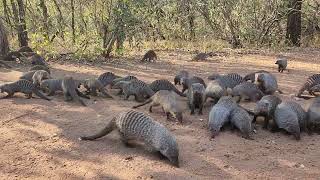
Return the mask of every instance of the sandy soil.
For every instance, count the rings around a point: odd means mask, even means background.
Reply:
[[[1,100],[0,110],[0,179],[302,179],[316,179],[320,177],[320,136],[303,134],[301,141],[296,141],[293,137],[279,133],[273,134],[259,127],[252,141],[241,138],[238,132],[223,131],[217,138],[210,140],[207,128],[207,122],[210,104],[207,105],[202,116],[190,116],[187,108],[185,99],[180,99],[185,104],[184,123],[180,124],[173,121],[167,121],[159,109],[150,114],[154,119],[162,123],[176,135],[180,150],[180,168],[173,167],[153,154],[141,147],[127,148],[120,141],[116,132],[96,141],[90,142],[79,141],[77,137],[95,132],[104,126],[110,118],[119,112],[137,103],[132,100],[126,102],[118,97],[114,100],[95,97],[84,101],[89,107],[82,107],[75,103],[65,103],[61,94],[54,96],[52,101],[48,102],[37,98],[25,99],[24,95],[18,94],[14,98]],[[281,88],[286,94],[280,96],[284,99],[290,99],[290,94],[294,94],[309,75],[320,72],[320,51],[302,54],[297,52],[287,53],[290,58],[289,67],[290,71],[282,74],[278,73],[274,64],[275,56],[257,55],[242,55],[214,57],[205,62],[189,62],[190,54],[173,52],[160,54],[161,61],[150,65],[141,64],[136,61],[127,61],[119,59],[94,66],[51,62],[52,75],[57,78],[62,77],[67,74],[79,78],[95,77],[104,71],[111,71],[120,75],[133,74],[148,82],[161,78],[172,80],[176,71],[182,68],[186,69],[195,74],[205,78],[212,73],[225,73],[236,72],[242,75],[257,70],[263,69],[274,73],[277,77]],[[0,67],[0,82],[7,82],[16,80],[28,67],[17,67],[9,70]],[[303,100],[298,102],[306,109],[310,101]],[[148,114],[147,107],[141,107],[140,110]],[[243,103],[243,105],[252,108],[253,103]]]

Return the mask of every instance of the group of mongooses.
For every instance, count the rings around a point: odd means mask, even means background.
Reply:
[[[232,73],[224,75],[214,74],[208,77],[208,84],[200,77],[192,75],[187,71],[183,70],[178,72],[172,83],[165,79],[156,80],[149,84],[131,75],[120,77],[111,72],[103,73],[97,78],[82,80],[76,80],[69,76],[59,79],[53,79],[48,65],[41,56],[33,56],[32,67],[18,81],[0,86],[0,91],[8,94],[5,98],[13,96],[15,92],[22,92],[30,99],[33,93],[43,99],[50,100],[40,90],[47,92],[50,97],[58,91],[62,91],[65,101],[75,100],[86,106],[81,97],[90,99],[88,95],[97,96],[99,91],[105,97],[112,97],[106,90],[107,85],[112,89],[120,89],[119,95],[123,95],[125,100],[134,95],[136,101],[141,103],[131,108],[137,108],[150,103],[149,112],[155,106],[160,106],[165,113],[168,120],[172,117],[183,123],[183,111],[180,105],[177,95],[187,98],[187,104],[191,114],[195,114],[195,110],[199,109],[198,114],[202,115],[204,106],[208,97],[212,98],[214,102],[209,114],[208,123],[208,129],[212,138],[216,137],[223,128],[229,125],[231,129],[237,128],[245,139],[253,139],[254,126],[259,116],[265,117],[263,128],[269,129],[269,124],[273,124],[270,129],[273,133],[281,129],[293,134],[298,141],[302,131],[320,133],[320,97],[316,98],[306,112],[299,104],[293,101],[283,101],[275,94],[276,90],[280,93],[275,75],[263,70],[251,73],[244,77],[236,73]],[[93,135],[80,137],[79,140],[93,140],[103,137],[115,129],[119,132],[121,141],[128,146],[132,140],[140,141],[169,160],[174,166],[179,167],[179,150],[176,138],[167,128],[144,113],[133,110],[126,110],[113,117],[102,130]],[[315,96],[320,90],[320,73],[309,77],[297,94],[300,97],[305,90]],[[253,110],[246,109],[238,104],[242,100],[249,100],[257,103]],[[144,56],[143,61],[150,61],[158,59],[155,52],[151,50]],[[287,63],[285,59],[277,60],[280,72],[286,69]],[[84,95],[79,89],[82,85],[86,90]],[[179,91],[175,85],[181,85],[183,91]]]

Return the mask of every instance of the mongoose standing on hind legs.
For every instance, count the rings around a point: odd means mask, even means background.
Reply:
[[[110,120],[106,126],[106,127],[96,134],[91,136],[80,137],[79,140],[94,140],[102,137],[108,134],[114,130],[118,131],[121,137],[121,141],[126,145],[129,145],[129,141],[133,140],[137,140],[142,142],[148,147],[166,157],[174,166],[179,167],[179,152],[178,145],[175,138],[166,127],[161,124],[157,122],[152,118],[144,114],[144,113],[132,110],[128,110],[118,114],[118,115]]]
[[[83,106],[86,106],[86,104],[81,100],[79,96],[89,99],[91,99],[87,96],[86,96],[80,92],[77,88],[78,87],[76,83],[72,77],[66,76],[62,81],[62,87],[65,101],[70,101],[72,100],[80,102]]]
[[[145,55],[143,57],[141,61],[143,62],[146,61],[150,61],[148,62],[154,61],[154,63],[157,59],[157,56],[154,50],[151,50],[147,51]]]
[[[46,100],[52,100],[48,98],[40,92],[39,91],[33,83],[27,80],[18,80],[18,81],[11,83],[5,84],[0,86],[0,89],[1,93],[5,92],[8,94],[5,98],[13,97],[14,93],[19,92],[26,94],[26,95],[28,99],[32,98],[32,93],[33,93],[39,97]]]
[[[187,95],[188,99],[188,105],[191,111],[190,115],[194,114],[195,109],[198,108],[199,110],[198,114],[201,115],[202,115],[202,111],[204,102],[204,98],[205,88],[202,83],[194,83],[189,87]]]
[[[186,95],[181,92],[168,80],[164,79],[159,79],[161,80],[156,80],[152,82],[149,86],[154,92],[156,92],[160,90],[164,90],[173,91],[179,95],[183,97],[186,97]]]
[[[176,85],[178,85],[176,84],[181,85],[181,79],[184,78],[188,78],[189,76],[189,72],[184,70],[182,70],[178,72],[174,79],[174,84]]]
[[[170,114],[175,118],[181,123],[182,123],[182,109],[180,108],[176,99],[176,95],[175,92],[170,91],[166,90],[161,90],[157,92],[150,98],[150,99],[143,103],[135,106],[133,106],[133,108],[137,108],[145,105],[149,103],[151,103],[149,110],[151,113],[152,111],[152,107],[155,106],[162,106],[163,109],[166,114],[168,121],[170,118]]]

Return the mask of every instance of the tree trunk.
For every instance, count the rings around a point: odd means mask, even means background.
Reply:
[[[16,28],[18,33],[18,38],[20,46],[20,47],[27,46],[28,46],[28,35],[26,27],[25,16],[24,5],[22,0],[17,0],[18,6],[18,10],[16,4],[14,1],[15,0],[11,0],[12,10],[14,15],[15,25]]]
[[[288,8],[289,8],[287,23],[287,27],[286,38],[289,45],[298,46],[300,46],[301,32],[301,16],[302,0],[289,0]]]
[[[65,22],[63,18],[62,12],[58,3],[56,0],[53,0],[53,1],[58,12],[59,13],[58,17],[57,21],[58,19],[58,23],[57,23],[59,27],[59,31],[58,29],[60,35],[63,40],[64,40],[64,30]],[[58,34],[57,32],[56,34]]]
[[[71,11],[72,15],[71,26],[72,30],[72,34],[73,38],[72,36],[73,43],[75,43],[75,37],[76,39],[75,35],[76,37],[75,32],[75,13],[74,15],[75,11],[74,13],[75,9],[74,4],[74,0],[71,0],[71,9],[72,13]]]
[[[0,56],[5,56],[9,51],[9,43],[7,37],[7,33],[2,21],[0,17]]]
[[[44,0],[40,0],[40,4],[39,4],[42,10],[43,18],[43,24],[45,33],[44,36],[46,39],[47,41],[49,38],[49,17],[47,8]]]

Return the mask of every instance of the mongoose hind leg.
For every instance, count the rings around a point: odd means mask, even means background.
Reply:
[[[14,93],[8,93],[5,97],[1,98],[4,99],[13,97]]]
[[[27,93],[26,95],[27,99],[31,99],[32,97],[32,93]]]

